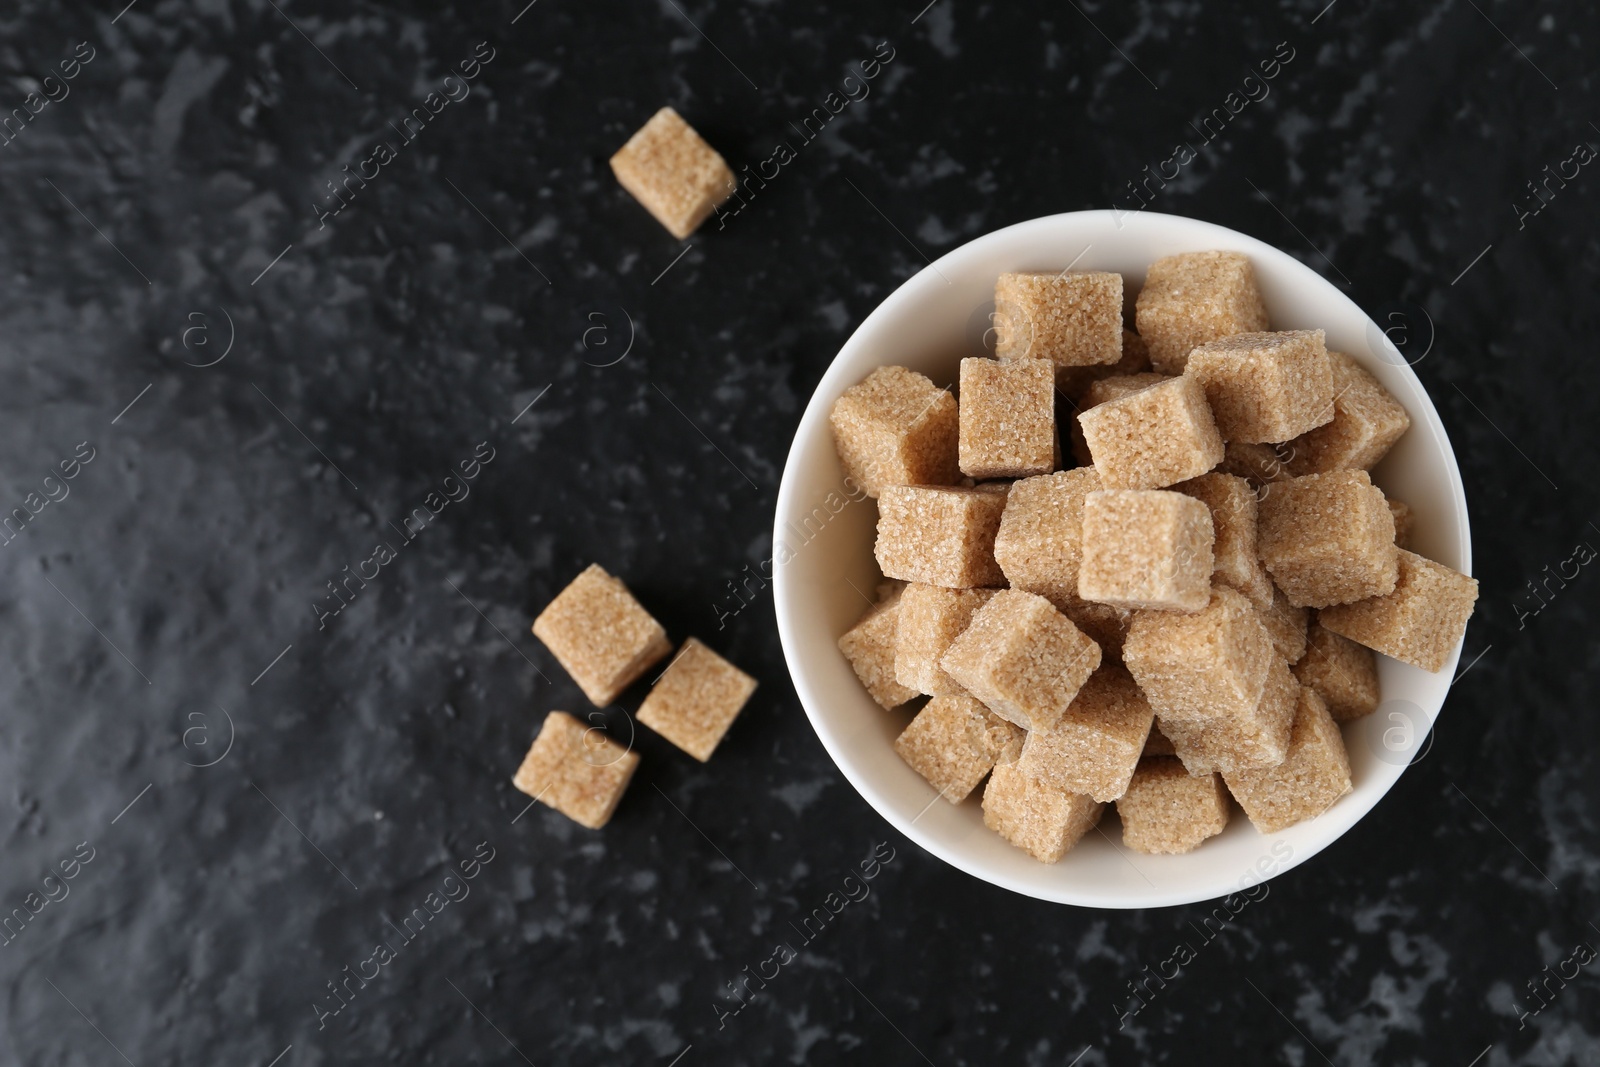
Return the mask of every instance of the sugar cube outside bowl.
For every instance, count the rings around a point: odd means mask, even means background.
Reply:
[[[1450,688],[1461,650],[1435,675],[1379,655],[1382,704],[1376,713],[1343,726],[1355,789],[1318,818],[1273,835],[1261,835],[1236,807],[1226,831],[1184,856],[1154,856],[1126,851],[1114,810],[1057,864],[1041,864],[984,827],[978,794],[952,806],[895,754],[892,745],[911,713],[883,710],[869,697],[835,643],[866,609],[879,577],[873,558],[877,503],[848,489],[834,449],[827,417],[836,398],[878,366],[898,363],[953,387],[962,356],[981,355],[996,278],[1001,272],[1073,269],[1121,272],[1135,294],[1151,261],[1175,253],[1216,249],[1245,252],[1252,260],[1274,330],[1324,328],[1328,347],[1355,356],[1406,408],[1414,425],[1372,473],[1376,484],[1414,508],[1414,551],[1471,574],[1470,534],[1462,480],[1445,429],[1414,371],[1361,309],[1315,271],[1268,244],[1224,227],[1176,216],[1103,210],[1059,214],[1012,225],[958,247],[906,281],[876,308],[845,343],[818,385],[801,419],[783,474],[774,524],[775,609],[781,640],[797,694],[824,747],[852,785],[895,829],[938,858],[976,877],[1032,897],[1091,908],[1146,908],[1193,903],[1243,892],[1314,857],[1372,810],[1420,751]]]

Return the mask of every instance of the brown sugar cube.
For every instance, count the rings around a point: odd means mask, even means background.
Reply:
[[[1156,756],[1141,760],[1125,793],[1117,801],[1117,809],[1122,823],[1124,844],[1135,851],[1152,854],[1181,854],[1191,851],[1207,839],[1221,833],[1226,826],[1230,813],[1226,790],[1217,774],[1191,775],[1178,760],[1168,756]]]
[[[1399,551],[1399,577],[1391,593],[1319,611],[1318,622],[1327,629],[1391,657],[1430,672],[1440,671],[1461,641],[1478,595],[1478,581],[1446,566],[1408,551]]]
[[[1224,458],[1217,468],[1219,472],[1243,477],[1256,489],[1291,476],[1288,470],[1288,463],[1292,455],[1291,446],[1287,444],[1273,444],[1226,442],[1224,453]]]
[[[1414,525],[1414,516],[1413,509],[1403,501],[1391,498],[1386,498],[1395,526],[1395,543],[1397,548],[1409,550],[1412,548],[1412,533]]]
[[[996,587],[1005,585],[1004,575],[994,558],[994,542],[1006,504],[1005,487],[974,487],[887,486],[880,497],[875,556],[884,575],[894,578],[953,588]]]
[[[546,645],[596,707],[612,704],[624,689],[672,650],[664,629],[635,599],[624,584],[594,563],[584,570],[545,608],[532,624],[532,632]]]
[[[1207,472],[1223,459],[1224,446],[1199,382],[1184,376],[1152,385],[1081,412],[1077,419],[1095,467],[1107,488],[1162,488]]]
[[[1256,494],[1245,479],[1232,475],[1212,472],[1174,486],[1174,490],[1196,498],[1207,505],[1211,514],[1214,536],[1215,579],[1242,592],[1259,607],[1271,605],[1274,587],[1260,561],[1257,550],[1258,507]]]
[[[1227,586],[1213,586],[1210,602],[1200,613],[1148,611],[1135,613],[1123,650],[1123,660],[1164,725],[1166,718],[1183,719],[1212,718],[1249,714],[1258,705],[1272,663],[1282,663],[1256,610],[1245,597]]]
[[[959,430],[958,403],[947,389],[940,389],[924,376],[899,366],[879,367],[858,384],[849,388],[836,400],[830,414],[830,424],[838,454],[847,474],[868,496],[877,497],[889,485],[950,485],[958,481],[957,451]]]
[[[1153,385],[1172,380],[1173,376],[1147,371],[1105,376],[1088,384],[1082,392],[1080,407],[1086,409],[1127,396]]]
[[[1303,607],[1325,607],[1387,594],[1394,589],[1398,572],[1393,519],[1382,494],[1365,471],[1351,470],[1293,478],[1273,484],[1260,500],[1258,546],[1261,560],[1292,605]]]
[[[706,762],[757,686],[756,681],[695,638],[690,637],[645,698],[637,714],[638,720],[699,761]]]
[[[1009,763],[1018,758],[1026,732],[991,713],[978,700],[964,693],[937,696],[928,702],[896,740],[894,750],[913,769],[937,789],[942,797],[954,805],[962,802],[997,763]]]
[[[1123,342],[1123,356],[1113,367],[1117,373],[1135,373],[1150,369],[1148,347],[1143,340],[1135,331],[1124,328],[1122,332]]]
[[[1144,371],[1125,374],[1105,375],[1088,383],[1076,396],[1076,414],[1070,419],[1069,438],[1070,453],[1081,466],[1091,466],[1093,462],[1079,419],[1082,413],[1101,404],[1130,395],[1152,385],[1171,380],[1171,376]]]
[[[1280,656],[1289,664],[1297,663],[1306,652],[1309,610],[1291,605],[1282,591],[1273,585],[1271,603],[1265,607],[1258,606],[1258,612]]]
[[[1122,332],[1122,356],[1116,363],[1083,367],[1057,367],[1056,386],[1068,397],[1076,402],[1087,387],[1094,382],[1108,377],[1132,375],[1150,370],[1148,351],[1142,339],[1134,332],[1124,328]]]
[[[1112,801],[1124,793],[1142,752],[1153,723],[1153,711],[1131,676],[1121,667],[1100,668],[1083,686],[1060,719],[1050,726],[1037,728],[1027,734],[1019,766],[1042,781],[1070,792],[1085,794],[1100,802]]]
[[[1042,863],[1057,863],[1099,820],[1104,806],[1084,795],[1071,793],[1040,781],[1019,768],[1017,763],[996,765],[984,792],[982,802],[984,824],[1011,844],[1025,851]]]
[[[1086,680],[1100,666],[1100,648],[1043,597],[1016,589],[997,592],[973,617],[971,624],[951,645],[941,660],[942,668],[997,715],[1028,730],[1047,727],[1059,720]]]
[[[1103,663],[1120,659],[1122,648],[1134,613],[1126,609],[1087,600],[1074,596],[1057,605],[1058,609],[1101,648]]]
[[[1334,391],[1332,401],[1333,420],[1305,433],[1292,442],[1295,452],[1290,472],[1296,476],[1342,469],[1372,469],[1411,425],[1405,408],[1371,375],[1346,353],[1329,351]]]
[[[1171,740],[1176,754],[1191,773],[1201,774],[1262,768],[1276,765],[1286,757],[1300,687],[1286,665],[1275,658],[1269,666],[1261,698],[1248,712],[1213,718],[1163,718],[1162,729]]]
[[[974,478],[1020,478],[1051,473],[1057,465],[1059,450],[1055,425],[1054,366],[1048,360],[1028,359],[1009,362],[967,357],[960,364],[959,434],[959,468],[965,474]]]
[[[996,356],[1001,360],[1042,359],[1061,367],[1114,364],[1122,357],[1122,275],[1108,272],[1043,273],[1001,273],[995,287]]]
[[[726,163],[671,107],[663,107],[611,157],[610,163],[618,182],[679,240],[687,238],[734,192],[737,179]]]
[[[1161,730],[1158,722],[1153,722],[1141,758],[1160,756],[1176,756],[1176,750],[1172,742]]]
[[[1136,302],[1137,333],[1146,341],[1153,369],[1170,374],[1183,374],[1189,353],[1197,346],[1235,334],[1268,330],[1268,318],[1249,257],[1237,252],[1212,251],[1180,254],[1159,259],[1152,264]]]
[[[1320,697],[1310,690],[1301,687],[1287,757],[1273,768],[1223,773],[1228,788],[1260,833],[1276,833],[1321,814],[1352,789],[1351,770],[1343,738]]]
[[[1203,387],[1219,431],[1225,440],[1249,443],[1285,442],[1333,419],[1334,380],[1322,330],[1250,333],[1219,339],[1198,347],[1189,354],[1185,376],[1195,378]]]
[[[996,590],[986,589],[957,590],[915,583],[908,586],[902,596],[894,656],[894,677],[902,686],[931,696],[961,694],[965,691],[938,664],[949,646],[971,622],[973,614],[993,596]]]
[[[1213,533],[1210,512],[1202,502],[1181,493],[1163,490],[1099,490],[1085,496],[1083,526],[1083,559],[1079,571],[1079,597],[1127,609],[1198,611],[1210,602],[1213,567]]]
[[[904,592],[894,588],[878,603],[869,608],[857,623],[838,640],[838,646],[873,700],[886,709],[897,707],[918,695],[917,691],[897,683],[895,665],[898,625]]]
[[[1102,486],[1093,468],[1080,468],[1020,480],[1012,485],[995,541],[994,556],[1011,587],[1043,595],[1059,608],[1077,595],[1078,569],[1082,559],[1082,517],[1084,496]]]
[[[639,755],[563,711],[550,712],[514,777],[513,786],[590,829],[599,829],[609,821],[639,762]]]
[[[1371,650],[1317,624],[1310,628],[1307,638],[1305,654],[1292,668],[1297,681],[1321,695],[1335,722],[1342,722],[1360,718],[1376,710],[1381,702],[1375,655]]]

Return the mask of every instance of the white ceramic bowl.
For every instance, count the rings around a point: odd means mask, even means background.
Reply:
[[[1309,859],[1348,830],[1384,796],[1420,748],[1448,693],[1460,650],[1437,675],[1379,656],[1383,705],[1377,713],[1345,726],[1355,789],[1320,817],[1275,835],[1262,835],[1236,810],[1226,831],[1185,856],[1149,856],[1124,849],[1114,809],[1059,864],[1040,864],[983,826],[978,794],[952,806],[895,755],[891,745],[910,717],[904,710],[884,711],[869,698],[835,643],[863,612],[879,578],[873,555],[877,508],[872,499],[849,500],[827,422],[835,398],[880,365],[901,364],[926,374],[939,384],[955,383],[960,357],[986,354],[980,345],[997,275],[1007,271],[1078,269],[1118,271],[1136,293],[1149,263],[1168,254],[1211,249],[1241,250],[1252,259],[1274,329],[1323,328],[1330,348],[1354,355],[1406,406],[1414,425],[1373,473],[1377,484],[1415,509],[1414,548],[1422,554],[1470,574],[1470,538],[1462,481],[1446,432],[1414,372],[1360,308],[1307,266],[1259,240],[1212,224],[1164,214],[1087,211],[1050,216],[1010,226],[957,248],[901,285],[856,329],[819,383],[796,432],[780,488],[775,523],[775,609],[782,643],[799,698],[827,751],[856,789],[895,828],[941,859],[981,879],[1036,898],[1090,907],[1139,908],[1191,903],[1238,892]]]

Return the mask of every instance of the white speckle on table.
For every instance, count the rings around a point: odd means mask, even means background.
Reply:
[[[804,810],[819,797],[824,789],[833,783],[827,779],[818,779],[810,782],[800,783],[791,783],[774,789],[771,794],[781,801],[797,815],[803,814]]]

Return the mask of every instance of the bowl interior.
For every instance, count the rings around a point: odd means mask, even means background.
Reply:
[[[1355,356],[1406,407],[1414,425],[1373,473],[1376,483],[1414,508],[1414,550],[1470,574],[1470,542],[1462,482],[1444,428],[1415,374],[1362,311],[1331,284],[1292,257],[1248,236],[1205,222],[1160,214],[1087,211],[1040,218],[989,234],[951,252],[904,283],[871,314],[847,341],[820,382],[799,424],[780,488],[774,532],[775,606],[783,647],[799,697],[822,742],[843,773],[875,809],[920,846],[972,875],[1032,897],[1086,906],[1128,908],[1173,905],[1215,898],[1243,889],[1303,862],[1345,832],[1386,793],[1419,749],[1447,694],[1460,652],[1437,675],[1379,656],[1383,704],[1375,714],[1344,726],[1355,789],[1321,817],[1270,837],[1259,833],[1236,808],[1226,832],[1185,856],[1150,856],[1123,849],[1113,806],[1100,824],[1057,865],[1040,864],[983,826],[978,791],[962,805],[951,805],[895,755],[891,744],[912,716],[903,710],[885,711],[869,698],[835,643],[870,604],[880,577],[873,558],[877,502],[848,493],[826,420],[836,397],[879,365],[902,364],[953,387],[962,356],[981,355],[996,276],[1006,271],[1084,269],[1121,272],[1131,293],[1137,292],[1149,263],[1167,254],[1212,249],[1238,250],[1251,256],[1274,329],[1323,328],[1330,348]]]

